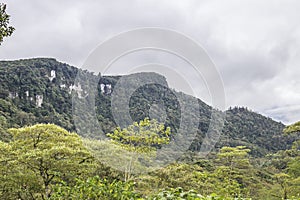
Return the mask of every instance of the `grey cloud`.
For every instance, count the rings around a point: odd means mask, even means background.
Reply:
[[[300,119],[298,112],[300,84],[298,80],[300,76],[300,35],[299,14],[300,2],[296,0],[285,1],[281,0],[268,0],[264,1],[254,0],[229,0],[225,2],[214,0],[198,0],[176,1],[162,0],[142,1],[138,0],[126,1],[99,1],[89,0],[85,1],[73,0],[60,1],[56,0],[49,1],[29,0],[25,2],[18,0],[4,0],[8,7],[8,11],[11,15],[11,24],[15,26],[16,30],[12,37],[6,39],[0,47],[0,59],[16,59],[30,57],[54,57],[61,61],[80,67],[88,55],[98,44],[120,32],[135,28],[152,26],[173,29],[193,38],[206,49],[208,53],[214,61],[222,76],[226,92],[228,106],[235,105],[248,106],[259,112],[267,114],[286,123],[292,123]],[[282,108],[279,112],[267,111],[270,107]],[[168,57],[159,57],[158,60],[171,59]],[[143,58],[146,62],[153,56]],[[171,60],[166,62],[172,64]],[[192,76],[191,79],[198,79]]]

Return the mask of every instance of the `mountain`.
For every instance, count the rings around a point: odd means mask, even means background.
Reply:
[[[0,61],[0,132],[2,140],[9,140],[10,136],[7,134],[6,129],[12,127],[20,127],[40,123],[54,123],[70,131],[76,131],[72,111],[72,97],[79,99],[84,98],[89,95],[89,90],[74,82],[78,73],[84,73],[98,81],[95,102],[96,116],[104,133],[110,132],[117,126],[111,108],[111,95],[116,85],[122,76],[102,76],[101,74],[95,75],[92,72],[84,71],[64,63],[59,62],[51,58],[36,58],[13,61]],[[146,117],[152,117],[151,113],[156,113],[160,116],[161,107],[152,106],[163,104],[165,111],[166,125],[171,127],[173,132],[177,132],[179,128],[182,113],[180,111],[180,104],[177,97],[187,98],[191,98],[199,104],[190,105],[191,111],[191,117],[198,117],[199,125],[194,139],[189,149],[195,152],[199,151],[204,137],[210,125],[211,115],[212,111],[218,112],[211,107],[200,100],[169,88],[165,77],[157,74],[151,74],[151,76],[156,78],[161,84],[149,84],[139,88],[133,93],[129,101],[129,112],[131,117],[134,121],[138,121]],[[231,146],[243,145],[252,149],[252,154],[256,156],[260,156],[283,149],[289,148],[296,137],[295,135],[286,136],[282,132],[284,125],[269,118],[244,108],[236,107],[225,111],[226,117],[223,130],[219,141],[216,145],[217,149],[224,145]],[[200,116],[193,115],[193,108],[200,110]],[[83,121],[80,127],[84,130],[88,130]],[[131,84],[136,84],[133,80]],[[129,74],[126,78],[130,78]]]

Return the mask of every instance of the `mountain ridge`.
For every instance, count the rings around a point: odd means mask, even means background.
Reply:
[[[78,72],[84,72],[100,80],[97,88],[98,92],[96,99],[96,108],[97,118],[102,127],[104,132],[111,132],[116,126],[111,110],[111,99],[110,95],[119,79],[124,76],[110,76],[94,75],[94,73],[71,66],[65,63],[58,62],[55,58],[33,58],[31,59],[23,59],[11,61],[0,61],[0,77],[1,81],[0,94],[0,109],[1,127],[2,139],[6,128],[30,125],[36,123],[53,123],[63,127],[70,131],[75,131],[74,121],[72,117],[72,95],[82,97],[87,94],[80,86],[75,84],[75,79]],[[235,107],[225,111],[226,115],[225,124],[220,140],[216,145],[216,149],[228,144],[229,146],[244,145],[252,149],[253,154],[258,156],[284,149],[289,148],[292,142],[296,139],[295,136],[283,136],[282,131],[285,125],[270,118],[244,108]],[[181,114],[178,103],[176,99],[176,95],[186,95],[181,92],[177,92],[173,89],[152,84],[140,88],[134,92],[130,100],[130,114],[133,120],[137,121],[149,116],[149,110],[153,104],[160,103],[164,105],[166,112],[166,125],[170,126],[175,133],[178,129]],[[190,151],[198,151],[208,129],[211,117],[212,107],[206,104],[196,97],[200,111],[199,126],[195,139],[190,147]]]

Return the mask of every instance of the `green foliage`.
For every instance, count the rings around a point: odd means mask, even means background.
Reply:
[[[289,133],[298,132],[300,131],[300,121],[298,122],[297,122],[291,125],[287,126],[284,130],[285,133]]]
[[[148,155],[155,154],[156,149],[161,147],[161,145],[169,143],[170,129],[169,127],[165,128],[164,124],[159,124],[156,119],[150,120],[149,118],[145,118],[145,119],[139,122],[140,123],[135,122],[128,127],[123,129],[119,128],[119,127],[115,129],[113,133],[107,134],[113,143],[119,146],[126,151],[134,153],[130,155],[130,159],[127,164],[128,166],[125,172],[125,180],[127,180],[131,177],[132,171],[133,163],[137,161],[138,157],[138,154],[144,154]],[[128,153],[124,152],[124,156]]]
[[[268,155],[267,157],[269,160],[264,167],[271,175],[273,181],[272,185],[269,189],[265,194],[273,194],[271,199],[300,199],[300,177],[300,161],[299,140],[294,142],[294,143],[291,149],[279,151],[275,154]],[[298,123],[297,122],[295,127],[294,125],[289,126],[285,129],[285,133],[290,134],[298,131],[296,127]]]
[[[219,162],[224,166],[229,167],[230,171],[231,171],[234,169],[238,169],[242,170],[244,169],[249,170],[250,164],[250,162],[248,154],[251,151],[244,146],[238,146],[236,147],[222,147],[217,155],[218,159],[218,163]]]
[[[234,198],[254,196],[258,188],[255,171],[249,160],[249,149],[241,146],[236,147],[223,147],[215,158],[207,161],[201,160],[194,163],[196,164],[175,163],[166,167],[150,173],[149,175],[144,175],[139,178],[143,181],[138,183],[138,187],[146,196],[161,188],[173,188],[182,187],[184,191],[194,190],[199,192],[203,195],[209,195],[216,192],[221,198]],[[203,166],[199,166],[200,163]]]
[[[124,129],[117,128],[112,115],[110,94],[102,93],[99,86],[96,98],[96,114],[103,132],[108,134],[109,140],[96,141],[98,132],[90,129],[85,122],[89,116],[80,116],[79,125],[86,137],[82,140],[77,134],[67,132],[75,130],[72,113],[72,97],[79,97],[75,92],[70,92],[69,87],[73,85],[77,73],[81,70],[49,58],[41,58],[14,61],[0,61],[0,199],[7,199],[106,199],[134,199],[138,198],[173,199],[240,199],[244,198],[278,200],[283,198],[299,199],[300,184],[299,133],[299,123],[286,127],[282,124],[247,109],[235,107],[226,111],[225,125],[216,149],[206,160],[197,158],[197,155],[210,122],[212,108],[199,100],[199,128],[188,152],[177,161],[163,168],[142,175],[138,173],[158,167],[149,161],[156,156],[156,150],[169,142],[177,133],[181,120],[180,105],[175,95],[184,95],[168,88],[165,78],[159,75],[154,77],[166,83],[166,87],[153,84],[142,87],[135,91],[130,100],[129,112],[134,121],[143,120]],[[166,122],[162,124],[148,118],[151,104],[162,103],[166,112]],[[113,88],[121,76],[96,76],[86,71],[91,78],[100,78],[100,83],[111,84]],[[37,108],[35,101],[36,95],[43,95],[44,99],[42,106]],[[68,131],[54,125],[32,125],[37,123],[54,123],[68,130]],[[50,70],[56,70],[56,78],[49,80]],[[197,105],[191,105],[195,110]],[[78,112],[85,113],[85,109]],[[109,166],[116,166],[115,170]],[[125,179],[122,173],[125,172]]]
[[[127,150],[140,153],[148,152],[152,152],[162,144],[168,144],[170,139],[169,138],[171,132],[169,127],[165,128],[164,124],[159,124],[156,119],[151,120],[148,118],[146,118],[138,123],[136,122],[128,127],[123,129],[119,128],[115,129],[113,133],[107,134],[107,136],[111,138],[115,143],[121,146]]]
[[[78,135],[69,132],[55,125],[40,124],[34,126],[8,130],[12,138],[7,142],[0,142],[0,199],[96,199],[188,199],[192,200],[221,199],[270,199],[299,199],[300,184],[299,173],[299,152],[297,148],[289,149],[267,157],[263,164],[253,166],[249,156],[250,150],[243,146],[221,148],[218,153],[207,160],[197,160],[192,163],[182,163],[176,162],[163,168],[140,175],[135,174],[134,179],[128,174],[128,161],[132,160],[131,150],[135,150],[146,153],[139,148],[143,145],[154,145],[149,142],[138,143],[137,148],[130,148],[129,144],[134,146],[138,139],[129,140],[131,135],[126,133],[123,135],[118,132],[113,141],[101,141],[89,139],[81,140]],[[135,124],[130,130],[161,130],[166,130],[157,123],[155,127],[149,126],[156,124],[147,119]],[[123,182],[121,173],[109,167],[116,163],[108,163],[117,162],[125,168],[120,171],[126,171],[127,177]],[[126,146],[122,146],[117,142],[125,135]],[[132,163],[131,167],[143,169],[142,163]],[[139,133],[144,139],[153,134],[145,134]],[[102,163],[100,158],[110,161]],[[95,161],[97,157],[100,162]],[[154,149],[160,146],[153,146]],[[136,128],[140,126],[144,129]]]
[[[182,188],[178,187],[178,188],[168,190],[164,190],[157,194],[149,198],[149,199],[154,200],[203,200],[208,198],[205,198],[201,195],[196,193],[196,192],[192,190],[185,192]],[[217,199],[216,197],[215,199]]]
[[[41,59],[34,59],[14,61],[10,62],[6,61],[0,61],[0,79],[3,80],[0,84],[1,91],[2,96],[0,100],[0,116],[5,116],[9,128],[16,128],[28,125],[32,125],[38,123],[55,123],[70,131],[74,131],[75,130],[72,119],[72,107],[71,94],[69,94],[68,88],[61,88],[60,86],[64,84],[68,87],[73,84],[77,73],[77,69],[62,63],[59,63],[53,59]],[[36,95],[43,95],[43,103],[41,108],[36,107]],[[61,80],[54,81],[57,79],[55,79],[51,82],[49,78],[51,69],[56,71],[56,78]]]
[[[8,130],[7,132],[8,126],[7,121],[5,117],[0,115],[0,141],[4,141],[6,142],[10,140],[11,136],[9,135]]]
[[[223,133],[221,136],[220,141],[217,145],[218,147],[229,146],[246,146],[251,149],[250,153],[256,157],[260,157],[269,153],[274,153],[279,150],[283,150],[289,148],[296,139],[294,135],[283,136],[282,131],[285,127],[283,123],[275,123],[272,119],[251,111],[246,108],[235,107],[226,111],[226,119],[224,128]]]
[[[98,86],[98,93],[95,100],[96,114],[103,132],[106,133],[113,132],[117,127],[112,116],[111,105],[111,94],[103,94],[100,90],[100,83],[111,84],[113,90],[115,85],[121,76],[108,76],[94,75],[50,58],[38,58],[36,59],[31,59],[12,61],[0,61],[0,116],[6,117],[7,128],[15,127],[15,128],[38,123],[54,123],[64,128],[69,131],[75,131],[74,123],[72,113],[72,96],[76,98],[76,93],[70,93],[69,86],[74,85],[74,81],[78,72],[89,74],[89,77],[101,79]],[[293,133],[286,136],[282,135],[283,124],[276,122],[271,119],[250,111],[245,108],[236,108],[238,107],[227,110],[226,115],[225,126],[219,142],[216,147],[219,149],[224,146],[246,146],[251,149],[251,155],[260,156],[289,148],[295,140]],[[141,87],[132,94],[129,103],[129,113],[134,121],[140,121],[149,116],[149,110],[153,104],[162,104],[166,113],[166,121],[164,125],[170,128],[172,133],[176,134],[181,123],[181,109],[177,97],[186,95],[175,91],[167,87],[166,78],[157,74],[152,77],[156,78],[159,82],[163,82],[165,86],[151,84]],[[191,115],[198,106],[200,114],[199,121],[199,128],[189,150],[196,152],[200,150],[202,142],[210,123],[212,108],[200,100],[198,100],[198,105],[191,105]],[[89,116],[81,115],[82,119],[78,121],[77,127],[81,127],[84,132],[85,136],[92,136],[97,137],[97,131],[90,130],[86,122]],[[35,105],[36,95],[44,95],[42,107],[39,108]],[[49,79],[51,69],[56,71],[56,77],[51,82]],[[88,113],[84,110],[81,110],[82,113]],[[28,90],[29,96],[25,96]],[[15,97],[17,93],[19,97]]]
[[[52,190],[52,185],[58,182],[63,181],[70,182],[74,181],[76,177],[81,176],[89,175],[94,168],[93,159],[90,153],[84,147],[78,135],[74,133],[70,133],[63,129],[57,126],[49,124],[41,124],[33,126],[17,129],[10,129],[13,139],[8,143],[1,142],[0,145],[1,152],[0,159],[1,164],[0,168],[1,176],[1,188],[0,195],[1,199],[44,199],[51,196]]]
[[[157,170],[145,175],[142,175],[138,178],[142,180],[138,184],[138,190],[145,195],[149,195],[154,192],[158,191],[162,188],[174,188],[181,187],[185,190],[192,190],[190,189],[197,190],[206,191],[210,189],[206,180],[210,173],[205,172],[201,166],[181,163],[173,163],[173,164]],[[211,190],[206,193],[213,192]]]
[[[0,46],[4,38],[10,36],[13,32],[16,29],[11,26],[9,26],[9,20],[10,16],[6,13],[6,5],[2,3],[0,3]]]
[[[86,181],[78,179],[74,185],[70,186],[63,182],[58,184],[54,187],[54,191],[50,199],[51,200],[76,200],[80,199],[89,200],[122,200],[139,199],[140,195],[134,191],[134,183],[130,182],[114,181],[110,182],[106,180],[101,180],[97,175],[96,177],[88,178]]]
[[[217,184],[216,188],[218,188],[219,194],[222,194],[228,197],[239,197],[240,195],[245,196],[249,195],[249,191],[251,183],[251,179],[253,175],[253,168],[250,163],[249,159],[248,154],[250,150],[243,146],[239,146],[235,147],[223,147],[217,155],[217,161],[218,165],[214,172],[216,178],[222,181]]]
[[[106,168],[107,172],[111,171],[111,173],[103,176],[107,178],[112,178],[124,180],[129,181],[127,180],[131,179],[133,174],[138,174],[146,171],[149,167],[140,162],[138,158],[149,159],[153,155],[145,154],[137,154],[133,152],[130,152],[120,146],[116,144],[111,141],[106,141],[94,140],[84,139],[84,144],[92,154],[101,164],[101,166]],[[103,174],[103,170],[100,169],[100,173]]]

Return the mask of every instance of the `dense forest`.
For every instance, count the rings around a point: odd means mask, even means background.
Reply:
[[[287,127],[281,123],[242,107],[235,107],[223,112],[225,119],[220,139],[207,157],[201,158],[197,155],[209,126],[212,112],[219,112],[199,99],[192,97],[198,105],[191,105],[191,110],[199,108],[198,127],[194,134],[193,140],[184,154],[171,163],[158,168],[143,159],[137,158],[131,155],[143,154],[154,157],[179,134],[179,124],[181,117],[180,104],[176,97],[186,95],[168,87],[166,79],[158,74],[151,74],[163,84],[151,84],[141,87],[132,94],[129,103],[129,112],[134,123],[119,128],[112,114],[111,98],[114,88],[121,76],[104,76],[76,68],[49,58],[37,58],[14,61],[0,61],[0,163],[0,199],[7,199],[300,199],[300,183],[299,124]],[[84,73],[99,80],[95,101],[96,117],[107,140],[103,141],[97,138],[97,133],[85,126],[84,119],[75,123],[72,105],[72,98],[82,99],[89,94],[84,85],[78,85],[75,80],[78,73]],[[156,120],[149,111],[152,104],[162,104],[166,114],[164,124]],[[122,151],[131,152],[119,161],[124,168],[114,168],[102,161],[112,159],[107,157],[122,157]],[[168,155],[163,155],[161,160],[167,159]],[[134,173],[134,169],[139,169],[139,173]],[[82,131],[78,131],[78,122]]]
[[[39,123],[52,123],[60,126],[69,131],[76,131],[72,111],[72,96],[85,95],[84,86],[79,86],[74,83],[78,72],[87,73],[91,76],[99,79],[98,88],[98,94],[96,97],[96,114],[102,129],[106,133],[113,131],[117,127],[112,115],[111,104],[111,93],[121,76],[101,76],[101,74],[95,75],[91,72],[87,72],[49,58],[39,58],[35,59],[31,59],[12,61],[0,61],[0,117],[3,119],[0,127],[9,128],[16,128]],[[291,147],[292,143],[296,139],[295,135],[285,136],[281,133],[285,125],[270,118],[263,116],[246,108],[234,107],[226,111],[224,126],[220,141],[216,147],[219,148],[223,146],[246,146],[251,149],[251,154],[258,156],[276,152]],[[149,116],[149,110],[152,104],[159,103],[163,105],[166,111],[166,121],[165,125],[171,128],[174,133],[178,130],[181,115],[180,110],[180,106],[176,96],[186,95],[169,88],[165,78],[157,74],[156,77],[162,85],[154,84],[145,85],[134,92],[130,99],[129,111],[132,119],[137,122]],[[190,147],[191,152],[199,150],[204,136],[210,124],[212,108],[197,98],[196,101],[200,105],[194,105],[194,109],[199,108],[199,127],[194,141]],[[4,140],[6,136],[3,132],[2,136]],[[84,91],[80,95],[81,88]],[[105,86],[101,90],[101,85]]]

